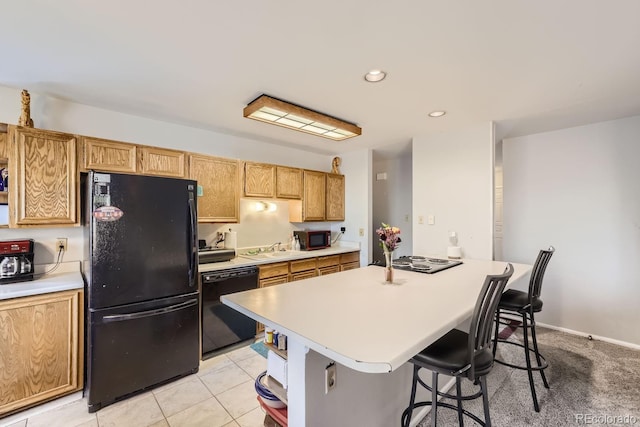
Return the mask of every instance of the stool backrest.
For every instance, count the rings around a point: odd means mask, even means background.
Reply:
[[[555,247],[551,246],[546,250],[540,250],[532,271],[529,286],[529,303],[532,304],[532,299],[540,297],[543,279],[547,266],[551,257],[555,251]]]
[[[475,358],[476,354],[490,347],[494,317],[501,296],[507,283],[514,271],[512,264],[508,263],[504,273],[499,275],[488,275],[485,280],[477,300],[472,317],[469,335],[468,349],[468,353],[471,357],[468,375],[469,379],[475,379]]]

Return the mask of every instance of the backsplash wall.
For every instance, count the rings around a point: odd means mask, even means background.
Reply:
[[[232,230],[237,232],[237,248],[267,246],[280,241],[284,246],[288,243],[293,231],[306,229],[317,230],[330,229],[332,233],[332,239],[336,237],[340,229],[340,222],[289,223],[288,201],[264,199],[265,202],[272,203],[276,206],[276,210],[272,212],[264,211],[256,211],[255,204],[262,199],[240,199],[240,223],[224,224],[199,224],[198,229],[199,239],[205,239],[208,246],[215,243],[216,233]],[[220,243],[221,248],[224,243]]]

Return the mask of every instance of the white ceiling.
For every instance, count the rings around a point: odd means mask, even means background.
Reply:
[[[116,111],[274,142],[329,154],[365,148],[391,150],[407,146],[412,137],[444,132],[480,122],[495,121],[502,136],[516,136],[640,114],[640,0],[574,0],[552,1],[476,0],[440,1],[424,0],[390,1],[338,0],[310,1],[276,0],[214,1],[209,0],[159,1],[20,0],[3,3],[0,30],[0,84]],[[356,123],[363,128],[363,136],[337,142],[243,118],[242,109],[261,92]],[[362,75],[375,67],[389,72],[386,81],[375,84],[365,82]],[[441,119],[429,119],[427,113],[441,108],[449,113]]]

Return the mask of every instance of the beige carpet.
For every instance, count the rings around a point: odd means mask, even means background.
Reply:
[[[493,426],[534,427],[592,425],[623,426],[640,425],[640,351],[565,333],[538,327],[538,341],[541,353],[547,358],[550,366],[545,372],[551,389],[545,389],[539,374],[533,373],[541,411],[537,414],[534,410],[526,371],[515,370],[496,363],[488,378],[489,402]],[[498,345],[498,356],[512,363],[524,363],[523,349],[512,345]],[[438,426],[458,426],[457,413],[442,407],[438,412]],[[464,408],[476,414],[483,420],[481,400],[464,403]],[[463,383],[463,393],[468,394],[475,387],[466,379]],[[419,427],[430,426],[430,414],[420,422]],[[508,339],[522,342],[519,331]],[[475,422],[465,416],[465,426],[476,426]]]

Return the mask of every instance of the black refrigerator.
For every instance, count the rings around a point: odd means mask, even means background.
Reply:
[[[86,305],[87,329],[86,345],[87,369],[85,392],[90,413],[118,400],[197,371],[199,364],[199,307],[197,246],[196,182],[190,180],[96,172],[90,171],[84,182],[86,201],[84,215],[86,251],[84,271],[87,279]]]

